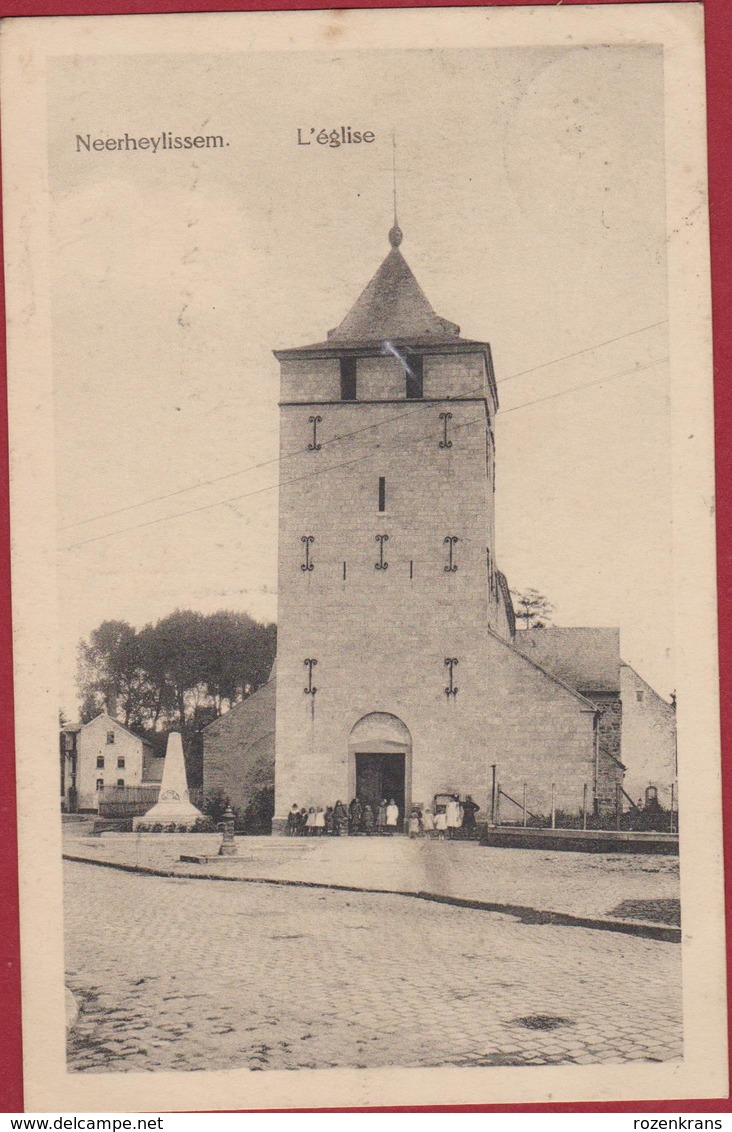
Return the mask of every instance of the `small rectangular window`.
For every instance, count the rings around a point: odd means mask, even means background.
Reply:
[[[96,781],[96,789],[97,791],[101,791],[103,789],[104,783],[102,778],[98,778]]]
[[[125,756],[119,756],[117,760],[117,769],[125,769]]]
[[[357,358],[342,358],[340,361],[340,374],[341,400],[357,400]]]
[[[117,781],[117,786],[118,788],[122,788],[125,786],[125,782],[124,778],[118,778]]]
[[[108,731],[106,740],[107,744],[115,744],[115,735],[114,731]]]
[[[378,508],[379,512],[385,512],[386,508],[386,492],[385,477],[379,477],[378,486]]]
[[[636,696],[637,702],[642,703],[644,700],[644,691],[642,690],[637,690],[636,692]]]
[[[420,356],[408,355],[407,360],[408,368],[406,372],[406,399],[419,399],[423,398],[423,358]]]
[[[103,769],[105,764],[105,760],[103,755],[98,755],[96,761],[96,765],[97,769]]]

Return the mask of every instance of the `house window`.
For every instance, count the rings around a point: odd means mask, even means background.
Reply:
[[[115,735],[114,731],[108,731],[106,739],[107,744],[115,744]]]
[[[419,399],[423,398],[423,358],[419,356],[410,355],[407,360],[408,368],[406,372],[406,399]]]
[[[102,778],[97,778],[96,783],[96,790],[100,792],[103,788],[104,782]]]
[[[386,488],[385,477],[379,477],[378,484],[378,511],[382,513],[386,511]]]
[[[636,699],[638,703],[644,703],[644,690],[636,690]]]
[[[340,361],[340,380],[341,400],[351,401],[357,399],[357,362],[356,358],[342,358]]]
[[[117,769],[125,769],[125,756],[120,756],[117,760]]]
[[[97,769],[104,769],[105,760],[103,755],[98,755],[96,761],[96,765]]]
[[[125,782],[124,778],[118,778],[117,781],[117,786],[118,788],[122,788],[125,786]]]

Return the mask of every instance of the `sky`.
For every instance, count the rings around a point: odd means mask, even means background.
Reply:
[[[317,341],[343,318],[388,251],[387,233],[392,221],[392,135],[397,138],[397,189],[403,253],[437,313],[459,324],[465,337],[491,342],[500,400],[497,422],[497,558],[513,589],[536,587],[555,605],[555,624],[620,626],[622,656],[666,697],[674,686],[671,594],[671,525],[662,52],[653,46],[278,52],[246,53],[241,54],[59,58],[48,69],[50,189],[52,205],[53,351],[59,532],[60,696],[67,713],[75,715],[76,643],[105,618],[122,618],[139,627],[177,608],[246,610],[261,618],[276,619],[278,367],[271,350]],[[76,137],[158,136],[165,130],[177,135],[222,134],[224,148],[165,152],[77,152]],[[340,147],[298,146],[297,135],[343,125],[375,133],[373,143]]]

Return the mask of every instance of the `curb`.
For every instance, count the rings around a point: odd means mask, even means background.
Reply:
[[[301,880],[242,877],[209,873],[195,873],[114,862],[67,853],[62,853],[62,859],[70,862],[88,864],[141,875],[177,879],[212,880],[227,883],[241,883],[304,888],[405,897],[481,911],[495,912],[513,916],[525,924],[576,927],[608,931],[666,942],[681,943],[681,928],[644,921],[634,921],[597,917],[585,917],[554,911],[543,911],[526,906],[476,900],[421,891],[397,890]]]

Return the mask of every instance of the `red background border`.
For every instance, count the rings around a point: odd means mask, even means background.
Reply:
[[[706,39],[714,343],[717,483],[717,513],[723,784],[728,938],[732,937],[731,877],[732,873],[732,761],[729,754],[732,725],[732,499],[728,489],[732,451],[732,398],[725,379],[732,363],[732,127],[732,7],[727,0],[705,0]],[[4,280],[0,278],[0,675],[0,951],[0,1112],[23,1112],[17,864],[12,679],[12,652],[4,301]],[[249,4],[230,0],[19,0],[0,0],[0,17],[95,15],[257,10],[309,10],[347,7],[360,8],[483,6],[467,0],[455,5],[447,0],[358,0],[348,5],[327,0],[250,0]],[[352,1111],[619,1112],[732,1112],[729,1098],[698,1100],[690,1098],[682,1100],[599,1104],[496,1105],[360,1110]],[[493,0],[488,6],[547,6],[547,0]],[[732,1017],[732,965],[728,946],[728,1003]],[[562,0],[567,6],[583,0]],[[612,3],[616,0],[593,0],[597,3]]]

